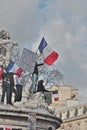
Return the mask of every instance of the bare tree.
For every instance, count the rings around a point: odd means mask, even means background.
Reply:
[[[45,84],[48,85],[49,84],[53,85],[57,85],[64,84],[64,77],[63,73],[58,70],[53,68],[52,70],[49,69],[49,65],[48,67],[44,66],[40,72],[39,76],[43,75],[44,79],[46,82]]]

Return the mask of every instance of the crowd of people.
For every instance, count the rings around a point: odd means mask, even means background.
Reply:
[[[1,100],[1,104],[4,104],[5,100],[4,102],[5,98],[6,95],[6,104],[8,104],[13,105],[12,100],[12,93],[14,92],[15,95],[14,102],[21,101],[22,100],[22,96],[23,82],[21,75],[20,76],[19,78],[15,73],[11,72],[7,72],[3,67],[4,66],[0,66],[1,73],[0,74],[0,80],[2,80],[2,91]]]
[[[14,102],[20,102],[22,99],[23,81],[22,76],[23,75],[17,76],[16,73],[6,71],[3,67],[4,66],[0,66],[0,80],[2,80],[2,92],[1,99],[1,103],[4,104],[5,97],[6,95],[6,104],[14,105],[13,104],[12,93],[16,94],[15,95],[14,100]],[[39,80],[38,82],[38,66],[44,65],[44,63],[38,64],[36,63],[38,62],[35,62],[35,66],[32,74],[32,78],[30,79],[32,79],[31,92],[33,94],[37,92],[44,92],[42,93],[46,92],[50,92],[47,90],[46,90],[43,84],[44,82],[43,80]]]

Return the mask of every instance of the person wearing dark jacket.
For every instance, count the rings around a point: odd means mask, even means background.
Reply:
[[[12,95],[13,85],[14,87],[13,73],[9,72],[11,73],[8,72],[6,72],[2,74],[2,80],[3,78],[2,83],[2,90],[1,103],[4,103],[5,93],[6,95],[6,103],[12,105],[12,100],[11,102]]]
[[[44,92],[42,93],[46,92],[50,92],[47,90],[46,90],[43,84],[44,82],[45,81],[42,80],[38,81],[37,93],[38,92]]]
[[[37,90],[35,89],[37,89],[36,86],[37,86],[38,78],[38,67],[44,65],[44,63],[37,64],[37,62],[35,62],[35,65],[34,70],[32,74],[32,85],[31,90],[34,94]]]
[[[37,92],[41,92],[45,95],[44,96],[45,101],[47,98],[45,94],[45,92],[51,92],[46,89],[45,88],[43,84],[45,82],[43,80],[39,80],[38,83],[37,88]]]

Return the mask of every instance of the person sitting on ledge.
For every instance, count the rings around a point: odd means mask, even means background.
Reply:
[[[43,84],[45,82],[42,80],[40,80],[38,81],[37,92],[44,92],[42,93],[47,92],[51,92],[47,90],[46,90]]]

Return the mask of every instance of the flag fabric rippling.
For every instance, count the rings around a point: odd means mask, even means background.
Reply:
[[[47,65],[51,65],[58,59],[59,55],[58,53],[51,48],[50,47],[47,43],[45,39],[43,37],[38,48],[39,52],[44,54],[44,63],[49,64]]]
[[[15,73],[19,78],[20,76],[23,71],[23,69],[17,65],[16,64],[15,62],[11,61],[10,62],[6,68],[4,69],[8,72],[12,72]]]
[[[59,100],[58,91],[59,90],[55,90],[54,92],[53,90],[53,95],[54,101],[58,101]]]
[[[47,46],[47,43],[45,39],[43,38],[45,37],[43,37],[39,45],[38,50],[39,48],[40,53],[42,53],[44,48]]]

